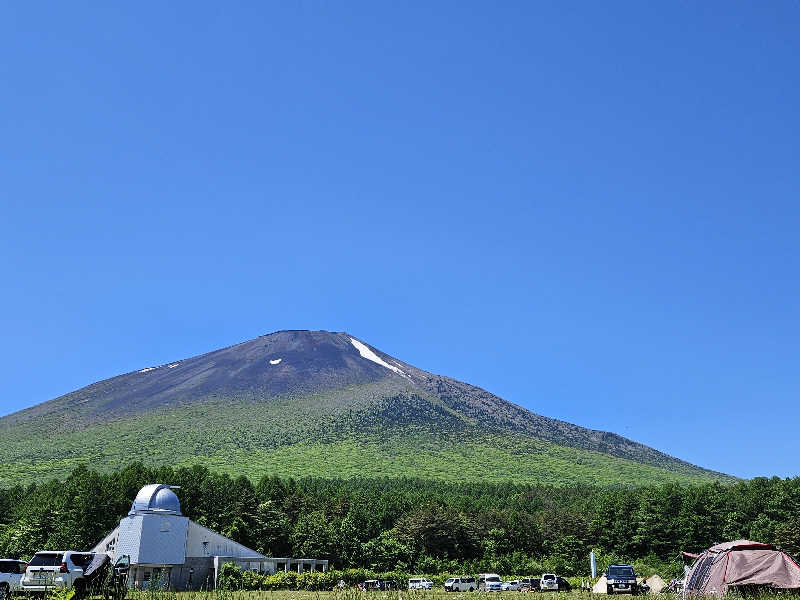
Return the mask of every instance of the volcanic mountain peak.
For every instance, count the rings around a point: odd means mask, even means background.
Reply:
[[[618,481],[613,471],[645,468],[646,473],[669,473],[669,480],[724,478],[617,435],[584,428],[536,414],[474,386],[413,367],[344,332],[289,330],[280,331],[195,357],[144,368],[100,382],[0,419],[0,476],[6,460],[18,466],[50,452],[68,464],[87,458],[97,462],[125,438],[124,457],[153,459],[151,443],[168,449],[160,460],[168,462],[178,457],[185,462],[213,457],[225,464],[251,463],[256,454],[272,465],[279,455],[301,455],[304,472],[320,474],[339,452],[347,470],[354,456],[352,444],[378,443],[385,463],[377,458],[355,472],[395,473],[402,454],[412,461],[445,453],[435,471],[436,477],[462,471],[460,464],[470,451],[481,457],[477,477],[502,477],[501,473],[516,473],[520,464],[529,463],[529,474],[547,470],[537,455],[558,456],[573,471],[577,464],[613,464],[611,477],[604,473],[602,480]],[[326,449],[318,459],[308,459],[309,447]],[[416,474],[416,468],[403,468],[402,473]],[[81,446],[90,438],[93,451]]]

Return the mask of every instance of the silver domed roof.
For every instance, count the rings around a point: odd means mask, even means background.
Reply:
[[[150,484],[143,487],[138,493],[133,503],[129,514],[158,512],[160,514],[170,514],[181,515],[180,503],[178,497],[172,490],[174,486],[170,486],[165,484]]]

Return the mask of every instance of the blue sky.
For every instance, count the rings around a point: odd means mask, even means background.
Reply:
[[[799,4],[792,2],[413,2],[273,3],[6,3],[0,6],[0,203],[0,259],[4,276],[0,304],[0,414],[6,414],[116,374],[193,355],[285,328],[344,330],[409,363],[483,387],[539,413],[630,437],[699,465],[745,477],[799,475],[800,371],[798,304],[800,86],[797,75]]]

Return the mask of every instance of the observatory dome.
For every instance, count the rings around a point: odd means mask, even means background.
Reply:
[[[137,495],[133,503],[129,514],[144,513],[152,513],[181,515],[180,503],[176,494],[172,491],[171,486],[164,484],[149,484],[141,489]]]

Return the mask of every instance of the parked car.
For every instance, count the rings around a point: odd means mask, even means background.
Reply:
[[[536,592],[540,591],[540,578],[522,578],[520,581],[520,591],[527,592]]]
[[[364,591],[386,591],[399,589],[399,586],[393,580],[386,580],[370,579],[358,584],[358,588]]]
[[[25,569],[26,562],[13,559],[0,559],[0,598],[8,598],[10,594],[21,590],[21,579]]]
[[[478,578],[478,590],[488,592],[502,592],[502,582],[498,574],[491,573],[480,574]]]
[[[503,582],[501,587],[502,591],[519,591],[521,585],[519,580],[512,580],[510,581]]]
[[[622,593],[630,593],[633,595],[638,595],[639,591],[636,580],[636,574],[632,565],[628,564],[615,564],[609,566],[605,574],[607,579],[607,594]]]
[[[408,580],[408,590],[433,590],[433,583],[431,580],[424,578],[413,578]]]
[[[572,588],[571,584],[564,578],[559,576],[560,577],[557,577],[558,586],[558,590],[561,591],[570,591]]]
[[[558,579],[557,575],[550,573],[546,573],[542,575],[540,582],[540,591],[558,591]]]
[[[36,553],[28,564],[21,579],[21,587],[24,592],[44,592],[53,588],[74,589],[76,597],[82,598],[86,590],[86,582],[84,576],[84,569],[93,558],[95,554],[90,553],[71,551],[48,551]]]
[[[470,592],[475,591],[477,585],[475,577],[451,577],[445,582],[444,587],[445,592]]]

